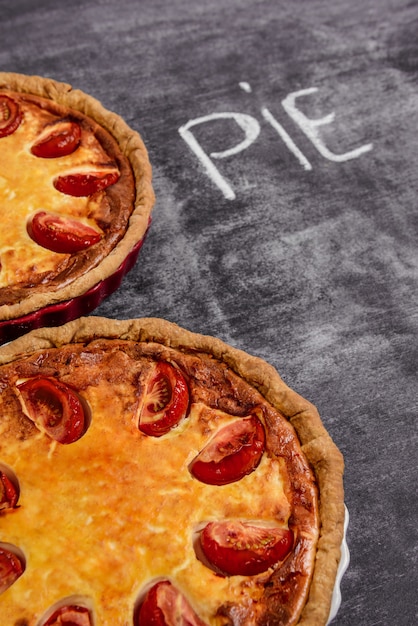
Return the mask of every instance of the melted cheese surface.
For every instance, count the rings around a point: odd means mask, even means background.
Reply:
[[[107,162],[109,158],[94,135],[83,129],[80,146],[70,155],[58,158],[39,158],[31,154],[30,149],[47,125],[60,117],[26,101],[20,104],[22,112],[22,122],[15,132],[5,137],[0,138],[0,218],[2,226],[0,230],[0,288],[28,281],[33,277],[45,272],[54,272],[69,255],[52,252],[39,245],[30,238],[25,227],[31,216],[40,211],[75,219],[98,230],[96,222],[88,217],[93,211],[93,205],[99,202],[99,197],[94,200],[84,197],[78,198],[61,193],[54,188],[53,181],[57,176],[97,163],[102,164]]]
[[[234,518],[249,520],[268,520],[286,526],[292,509],[285,492],[287,476],[283,458],[264,455],[257,469],[237,482],[222,486],[205,485],[191,477],[187,466],[216,430],[236,417],[197,401],[192,404],[190,414],[177,428],[161,438],[148,437],[138,430],[136,412],[139,401],[137,391],[129,383],[112,380],[104,374],[96,381],[92,372],[111,366],[85,356],[85,386],[79,392],[91,409],[91,423],[85,435],[75,443],[63,445],[51,441],[46,435],[38,433],[23,440],[9,433],[17,413],[0,402],[0,462],[11,467],[20,481],[19,508],[0,514],[0,540],[19,547],[26,556],[26,571],[0,598],[1,621],[8,626],[37,626],[41,617],[50,606],[68,596],[80,595],[92,601],[96,626],[132,626],[134,606],[141,591],[155,579],[168,577],[186,596],[202,620],[212,626],[229,623],[226,618],[216,615],[218,607],[226,602],[249,605],[260,597],[269,574],[256,577],[250,584],[247,578],[239,576],[224,577],[217,575],[197,559],[193,546],[194,533],[204,522]],[[133,379],[140,365],[124,357],[122,365]]]

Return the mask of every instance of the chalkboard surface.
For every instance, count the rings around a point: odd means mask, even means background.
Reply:
[[[137,264],[120,287],[95,313],[117,318],[161,316],[197,332],[214,335],[272,363],[291,387],[314,403],[346,460],[345,488],[350,520],[348,534],[351,562],[342,582],[342,603],[335,626],[410,626],[417,623],[417,528],[418,198],[418,4],[415,0],[209,0],[94,0],[0,0],[0,70],[53,77],[90,93],[119,114],[141,134],[150,151],[157,199],[152,227]]]

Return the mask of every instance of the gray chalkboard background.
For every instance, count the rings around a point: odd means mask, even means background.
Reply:
[[[54,77],[94,95],[142,134],[153,164],[156,201],[152,227],[137,264],[117,291],[95,313],[118,318],[159,315],[194,331],[215,335],[274,364],[286,382],[318,407],[325,424],[346,458],[346,502],[350,515],[348,539],[352,562],[342,581],[342,605],[335,626],[409,626],[417,623],[417,523],[418,201],[418,2],[413,0],[142,0],[0,0],[0,70]]]

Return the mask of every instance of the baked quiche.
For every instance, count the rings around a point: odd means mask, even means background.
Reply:
[[[342,456],[327,433],[314,406],[288,387],[272,366],[213,337],[193,333],[165,320],[151,318],[123,321],[88,316],[56,328],[35,330],[0,349],[0,612],[4,626],[324,626],[327,622],[343,536],[344,517]]]
[[[20,318],[53,303],[64,302],[78,296],[115,273],[127,257],[143,238],[148,227],[154,199],[151,181],[151,169],[146,149],[139,134],[131,129],[118,115],[105,109],[97,100],[69,85],[45,78],[0,72],[0,322]]]

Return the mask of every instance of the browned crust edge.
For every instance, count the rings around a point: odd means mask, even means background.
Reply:
[[[325,626],[330,612],[331,602],[340,556],[340,549],[344,534],[344,494],[343,481],[344,463],[342,455],[327,432],[315,406],[287,386],[273,367],[263,360],[233,347],[214,337],[191,332],[171,322],[158,318],[145,318],[123,321],[91,316],[70,322],[60,327],[35,330],[0,349],[0,366],[37,350],[63,346],[69,343],[86,343],[96,338],[109,338],[160,343],[176,349],[192,350],[211,354],[228,365],[231,369],[257,389],[270,403],[287,417],[296,430],[304,452],[315,473],[319,488],[319,509],[321,524],[315,567],[308,600],[298,623],[299,626]]]
[[[155,200],[152,184],[152,170],[147,151],[139,133],[131,129],[119,115],[104,108],[98,100],[66,83],[58,82],[53,79],[12,73],[0,72],[0,88],[43,97],[70,108],[77,110],[91,118],[106,129],[116,140],[122,152],[131,164],[135,179],[136,193],[134,210],[130,218],[127,232],[123,238],[106,258],[97,266],[62,289],[44,294],[35,294],[18,304],[0,306],[0,320],[15,319],[53,303],[65,301],[82,294],[117,271],[121,263],[146,233]]]

